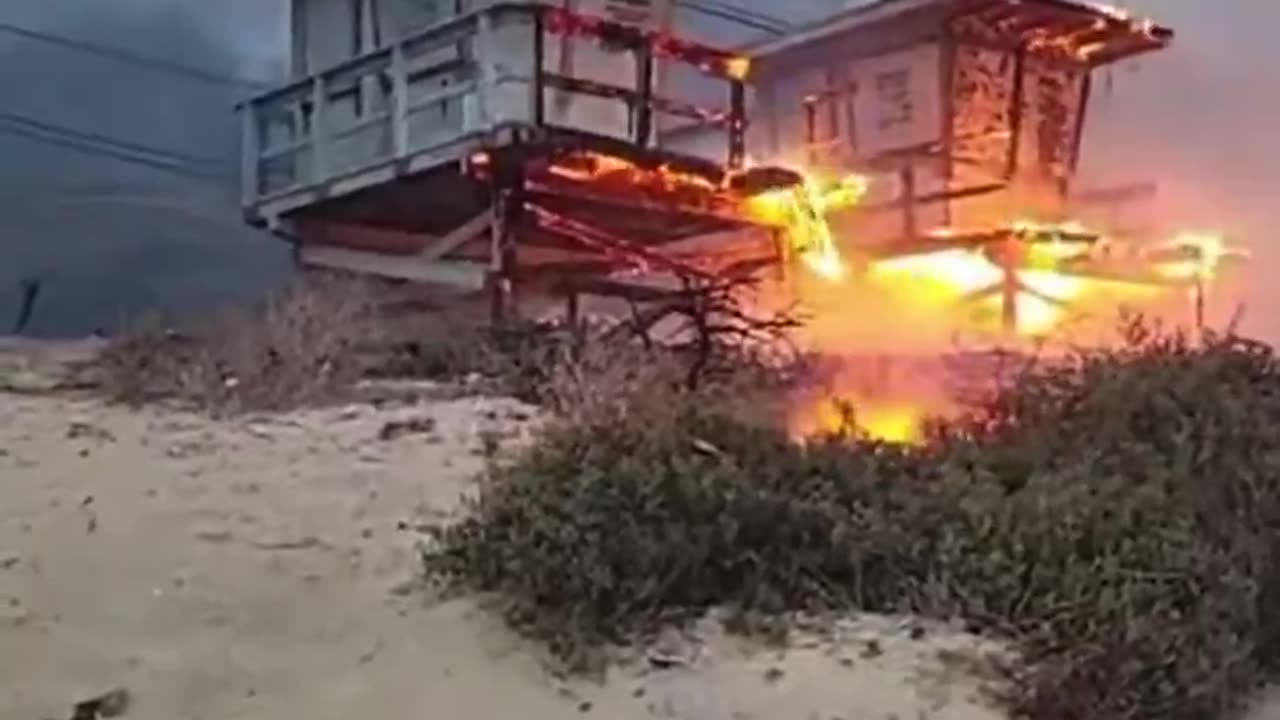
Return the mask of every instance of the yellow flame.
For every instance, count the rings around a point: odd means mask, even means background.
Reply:
[[[1086,299],[1108,297],[1104,287],[1141,295],[1144,288],[1101,278],[1090,278],[1061,271],[1064,262],[1089,255],[1100,238],[1092,237],[1088,228],[1078,221],[1050,222],[1019,218],[1007,226],[1025,242],[1021,244],[1015,275],[1020,288],[1015,294],[1017,334],[1027,336],[1043,336],[1061,325],[1076,305]],[[747,211],[759,221],[782,228],[795,255],[811,272],[834,283],[845,279],[849,272],[828,220],[831,212],[856,205],[867,194],[868,179],[854,174],[835,181],[824,181],[812,173],[800,173],[803,180],[798,186],[764,192],[748,200]],[[910,303],[933,308],[945,308],[968,296],[979,298],[983,306],[996,310],[1005,301],[999,287],[1005,278],[1003,269],[979,250],[954,249],[874,261],[869,265],[868,278],[885,290]],[[1209,233],[1182,233],[1164,248],[1173,251],[1171,260],[1147,262],[1147,269],[1169,280],[1209,279],[1223,259],[1233,254],[1224,244],[1221,235]],[[927,234],[943,239],[959,234],[955,228],[937,228]]]
[[[996,286],[1003,281],[1003,271],[980,254],[966,250],[947,250],[933,253],[895,258],[873,263],[870,276],[890,288],[903,288],[912,300],[938,306],[950,305],[965,295]],[[1032,267],[1019,270],[1017,275],[1022,284],[1038,293],[1019,292],[1017,296],[1017,333],[1025,335],[1041,335],[1052,330],[1063,318],[1065,309],[1038,296],[1042,295],[1064,304],[1076,299],[1085,291],[1088,281],[1054,272],[1046,266],[1039,270],[1034,262]],[[1003,300],[998,293],[985,301],[988,306],[998,306]]]
[[[1186,259],[1156,263],[1154,269],[1156,273],[1170,280],[1181,281],[1207,281],[1215,277],[1223,260],[1234,255],[1242,255],[1240,251],[1228,248],[1223,235],[1216,233],[1187,231],[1179,234],[1163,248],[1175,251],[1182,251],[1192,256]]]
[[[727,74],[731,77],[738,80],[745,80],[750,72],[752,64],[751,58],[744,56],[737,56],[727,61],[725,67]]]
[[[802,183],[797,187],[771,191],[752,197],[748,204],[748,211],[759,220],[783,228],[791,248],[805,265],[816,274],[831,281],[839,281],[847,275],[847,269],[827,219],[830,212],[855,205],[865,194],[868,182],[860,176],[849,176],[833,182],[825,182],[806,172]]]
[[[857,416],[858,425],[869,437],[889,442],[908,444],[920,443],[923,439],[923,427],[926,414],[922,408],[908,405],[891,405],[880,407],[871,407],[864,413]]]
[[[929,414],[924,405],[901,401],[880,403],[851,401],[844,398],[822,399],[807,417],[811,427],[803,428],[802,434],[808,435],[816,431],[820,433],[839,433],[856,432],[869,438],[893,443],[914,444],[922,442],[924,438],[924,421]]]

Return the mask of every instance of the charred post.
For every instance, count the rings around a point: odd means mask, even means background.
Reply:
[[[901,198],[903,217],[903,231],[906,238],[913,239],[917,238],[919,231],[916,213],[917,208],[916,177],[914,165],[908,163],[900,170]]]
[[[731,169],[741,169],[745,162],[746,99],[745,86],[742,80],[735,78],[730,81],[730,98],[728,144],[729,145],[727,166]]]
[[[1017,176],[1022,136],[1026,93],[1025,83],[1027,70],[1027,51],[1025,45],[1020,45],[1014,54],[1013,86],[1010,103],[1010,139],[1006,164],[1005,175],[1005,180],[1011,180]]]
[[[653,130],[654,55],[651,45],[647,43],[642,43],[636,48],[637,72],[637,96],[634,109],[635,119],[635,142],[640,149],[649,147]]]

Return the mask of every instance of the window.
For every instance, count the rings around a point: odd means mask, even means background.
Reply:
[[[840,97],[833,93],[825,93],[807,97],[804,102],[805,107],[808,141],[812,144],[818,144],[829,143],[836,140],[840,137]]]
[[[914,118],[914,106],[911,94],[911,77],[908,68],[877,74],[875,81],[876,94],[878,105],[878,125],[881,131],[910,125]]]

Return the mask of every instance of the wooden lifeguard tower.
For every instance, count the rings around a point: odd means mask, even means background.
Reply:
[[[1018,295],[1037,292],[1020,281],[1019,273],[1036,245],[1074,246],[1054,272],[1153,284],[1170,282],[1148,271],[1150,257],[1120,264],[1095,252],[1100,234],[1067,224],[1085,205],[1124,202],[1137,194],[1131,188],[1076,194],[1073,184],[1080,157],[1095,72],[1105,66],[1169,46],[1173,33],[1168,28],[1102,5],[1074,0],[880,0],[859,5],[807,27],[739,49],[752,58],[749,142],[757,158],[835,175],[857,173],[872,179],[865,203],[830,218],[844,255],[866,262],[957,249],[979,252],[1003,271],[1003,280],[968,297],[974,301],[1000,296],[1003,327],[1011,331],[1018,323]],[[668,142],[693,149],[710,140],[702,129],[673,130]]]
[[[854,208],[827,217],[844,256],[860,263],[947,250],[978,252],[1001,270],[1002,279],[966,300],[999,299],[1005,330],[1018,326],[1018,296],[1038,293],[1019,277],[1038,247],[1055,247],[1053,273],[1149,284],[1200,283],[1199,274],[1174,279],[1151,271],[1158,260],[1204,262],[1201,248],[1164,246],[1114,253],[1099,231],[1066,224],[1087,205],[1120,203],[1136,195],[1132,189],[1080,192],[1074,186],[1095,73],[1102,67],[1169,46],[1173,32],[1151,21],[1082,0],[876,0],[730,52],[681,39],[671,28],[674,0],[587,0],[515,3],[486,0],[292,0],[294,81],[244,104],[244,202],[247,219],[291,241],[300,264],[366,273],[469,295],[488,293],[495,321],[520,304],[561,298],[574,315],[582,295],[656,301],[683,287],[787,266],[790,253],[779,229],[743,207],[755,193],[803,182],[794,168],[823,175],[870,177],[869,194]]]
[[[662,7],[642,0],[596,0],[595,13],[570,12],[546,3],[458,3],[453,0],[293,0],[294,82],[244,103],[244,207],[248,220],[293,242],[298,263],[382,276],[464,294],[489,293],[494,321],[506,318],[521,299],[564,298],[574,314],[579,296],[621,296],[633,301],[660,297],[677,286],[777,265],[784,250],[774,229],[752,221],[739,208],[754,183],[744,181],[747,58],[674,37],[662,30]],[[683,153],[660,147],[657,129],[668,116],[712,131],[719,143],[714,153]],[[658,93],[656,76],[677,66],[696,71],[715,92],[689,100]],[[774,181],[797,182],[797,175],[766,173]]]

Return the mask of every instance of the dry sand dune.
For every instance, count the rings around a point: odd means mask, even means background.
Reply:
[[[536,720],[571,717],[715,719],[989,720],[1000,716],[983,706],[969,659],[986,650],[976,639],[934,628],[922,635],[914,623],[872,617],[843,621],[825,638],[800,638],[787,650],[768,650],[725,637],[709,624],[699,634],[660,641],[676,657],[669,668],[644,660],[616,669],[605,683],[559,682],[543,671],[536,652],[469,601],[431,602],[412,583],[416,572],[415,523],[453,513],[483,463],[481,444],[495,434],[516,445],[536,420],[531,409],[505,399],[421,399],[411,404],[361,405],[223,422],[158,408],[133,412],[60,391],[49,352],[11,344],[0,348],[0,439],[0,719],[29,720],[67,718],[74,702],[121,685],[135,698],[127,717],[172,720],[520,717]],[[387,422],[424,419],[413,432],[386,439]]]

